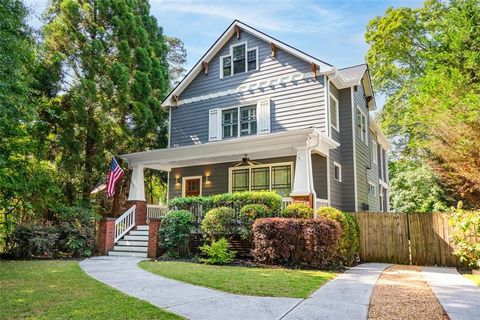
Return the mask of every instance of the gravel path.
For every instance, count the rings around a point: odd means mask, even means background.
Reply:
[[[449,319],[442,307],[437,300],[430,287],[421,274],[421,267],[400,265],[396,265],[387,269],[383,272],[374,288],[370,303],[369,318],[373,320],[408,319],[417,320],[421,319],[436,320],[445,320]]]

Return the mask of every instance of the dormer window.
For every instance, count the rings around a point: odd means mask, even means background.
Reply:
[[[221,78],[258,69],[258,47],[252,48],[248,48],[246,42],[239,44],[230,46],[230,55],[221,56],[220,59]]]

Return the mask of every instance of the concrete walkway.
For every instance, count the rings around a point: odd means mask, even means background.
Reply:
[[[190,319],[226,319],[230,320],[243,319],[340,319],[367,319],[369,302],[373,287],[380,274],[389,265],[385,264],[363,264],[353,268],[342,274],[319,289],[310,297],[306,299],[263,297],[256,297],[226,293],[165,278],[145,271],[136,265],[142,258],[112,257],[95,257],[81,262],[80,266],[88,274],[94,278],[127,294],[149,302],[154,305]]]
[[[480,289],[475,284],[458,273],[455,268],[435,267],[422,267],[422,275],[431,287],[436,297],[450,318],[452,320],[480,320]]]

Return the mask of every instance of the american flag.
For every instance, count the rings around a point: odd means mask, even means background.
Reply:
[[[107,196],[109,197],[113,196],[115,192],[115,188],[117,183],[123,175],[124,173],[122,169],[114,157],[112,157],[112,162],[111,160],[110,168],[107,185]]]

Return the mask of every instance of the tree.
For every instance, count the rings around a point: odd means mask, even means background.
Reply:
[[[167,36],[166,39],[169,50],[167,57],[169,64],[169,70],[172,88],[176,86],[180,82],[184,76],[186,71],[185,66],[186,62],[187,52],[182,41],[178,38]]]
[[[50,149],[54,151],[51,157],[57,164],[58,174],[62,181],[62,188],[72,203],[80,200],[86,205],[90,204],[91,191],[104,180],[110,157],[118,154],[166,146],[167,117],[160,105],[169,88],[167,56],[168,50],[163,33],[155,18],[151,16],[148,2],[144,0],[92,0],[79,2],[72,0],[53,0],[44,15],[46,23],[43,29],[46,65],[60,67],[59,81],[62,91],[48,103],[42,114],[48,129],[43,135],[49,136]]]
[[[444,186],[453,192],[456,198],[463,200],[472,207],[480,207],[480,149],[478,145],[480,134],[480,30],[480,3],[475,0],[455,0],[447,3],[436,0],[431,0],[426,2],[422,8],[414,9],[406,8],[388,9],[383,17],[377,17],[370,22],[367,28],[366,39],[370,46],[367,56],[375,88],[388,96],[386,104],[380,115],[380,124],[387,134],[396,142],[404,158],[413,157],[419,159],[432,168],[441,179]]]
[[[389,162],[390,186],[390,194],[391,192],[390,203],[391,207],[394,211],[411,213],[416,212],[435,212],[447,210],[452,200],[445,194],[444,189],[435,173],[427,166],[417,161],[409,160],[399,160]]]

